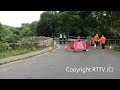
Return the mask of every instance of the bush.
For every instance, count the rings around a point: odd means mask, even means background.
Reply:
[[[120,51],[120,44],[119,44],[115,46],[114,49],[114,50],[119,51]]]
[[[9,47],[9,44],[7,43],[3,43],[1,44],[0,45],[0,51],[7,51]]]

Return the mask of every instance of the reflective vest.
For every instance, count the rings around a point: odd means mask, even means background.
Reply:
[[[64,38],[66,38],[66,35],[64,35]]]
[[[60,38],[62,38],[62,35],[60,33]]]
[[[97,42],[98,42],[98,38],[100,38],[98,36],[94,36],[94,41]]]
[[[101,41],[102,44],[105,44],[106,40],[106,38],[105,37],[101,37],[100,41]]]

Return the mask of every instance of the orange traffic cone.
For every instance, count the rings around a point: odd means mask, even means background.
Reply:
[[[66,44],[65,49],[67,52],[68,50],[68,48]]]
[[[113,50],[112,49],[112,44],[110,44],[109,51]]]
[[[52,48],[50,46],[49,48],[49,52],[52,52]]]
[[[94,44],[94,50],[96,50],[96,44]]]

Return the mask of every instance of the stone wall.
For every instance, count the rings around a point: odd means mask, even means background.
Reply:
[[[53,38],[46,38],[43,40],[44,39],[40,40],[40,39],[36,41],[36,39],[34,42],[30,41],[32,42],[28,41],[26,42],[12,43],[6,43],[0,44],[0,52],[6,51],[9,50],[14,50],[26,48],[30,48],[34,47],[39,48],[44,48],[55,45],[54,40],[53,42]]]
[[[52,38],[50,38],[46,40],[39,41],[39,45],[42,46],[46,46],[46,47],[54,45],[54,42]]]
[[[24,48],[34,47],[39,48],[43,48],[51,46],[55,45],[54,44],[54,42],[52,38],[47,38],[43,40],[38,39],[40,40],[30,41],[18,43],[9,44],[8,50],[14,50]]]

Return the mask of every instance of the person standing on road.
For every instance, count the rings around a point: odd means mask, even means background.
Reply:
[[[105,49],[105,45],[106,39],[103,34],[101,38],[100,39],[100,40],[102,47],[102,49]]]
[[[98,45],[99,37],[97,33],[94,37],[93,42],[94,42],[94,46],[97,46]]]
[[[59,39],[61,45],[62,43],[62,34],[60,34]]]
[[[63,39],[64,41],[64,45],[66,40],[66,35],[64,34]]]
[[[91,44],[91,37],[90,35],[87,39],[89,44],[90,46]]]

